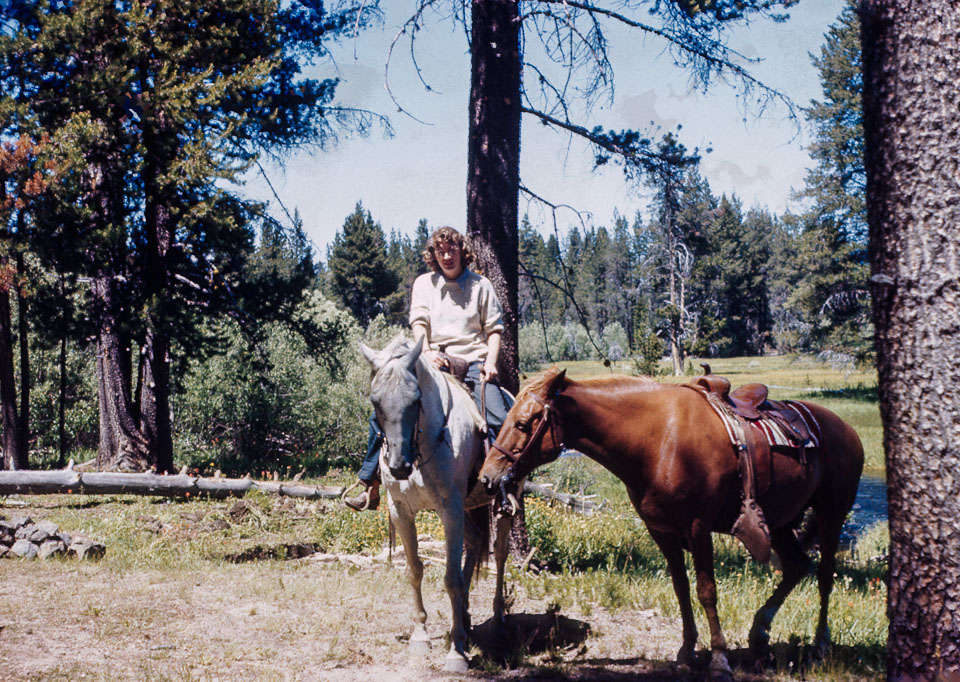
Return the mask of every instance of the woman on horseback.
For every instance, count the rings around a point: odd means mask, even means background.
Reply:
[[[501,305],[489,280],[469,269],[474,257],[464,236],[452,227],[442,227],[432,232],[422,256],[432,271],[417,277],[412,288],[409,320],[415,342],[424,339],[425,352],[437,368],[453,374],[471,388],[478,405],[485,404],[489,435],[495,437],[509,409],[509,402],[502,390],[494,384],[497,378],[497,363],[503,326]],[[359,472],[359,483],[366,489],[358,495],[343,499],[346,505],[354,510],[376,509],[379,503],[379,453],[384,438],[376,417],[371,414],[367,454]],[[486,386],[484,401],[480,394],[481,386]]]

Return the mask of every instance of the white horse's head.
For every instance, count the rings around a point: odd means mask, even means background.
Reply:
[[[394,478],[405,481],[412,473],[416,455],[413,445],[416,441],[421,403],[421,395],[417,373],[417,363],[422,351],[422,339],[414,344],[403,337],[396,337],[382,350],[378,352],[361,343],[360,350],[373,369],[370,398],[383,431],[387,466]]]

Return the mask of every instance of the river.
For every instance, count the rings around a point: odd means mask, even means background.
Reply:
[[[865,474],[861,478],[855,503],[843,530],[844,541],[850,539],[878,521],[886,521],[888,516],[887,503],[887,487],[885,477]]]

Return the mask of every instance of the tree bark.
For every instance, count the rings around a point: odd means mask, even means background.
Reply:
[[[501,384],[513,393],[519,390],[519,363],[518,346],[519,178],[521,103],[520,19],[516,0],[472,0],[471,81],[469,116],[467,198],[467,232],[471,239],[480,267],[492,283],[503,308],[504,331],[502,335],[498,367]],[[511,554],[524,557],[529,550],[522,503],[511,527]]]
[[[169,130],[168,120],[163,110],[158,108],[152,116],[146,116],[142,124],[142,139],[144,154],[143,182],[145,199],[144,214],[144,226],[146,241],[144,271],[144,290],[147,308],[147,322],[144,348],[140,419],[142,432],[150,447],[153,465],[157,472],[173,472],[173,452],[169,397],[170,393],[169,360],[170,338],[170,317],[167,304],[170,271],[169,252],[172,245],[175,219],[173,208],[176,204],[176,188],[163,178],[164,171],[168,171],[176,154],[176,136]],[[143,82],[144,92],[148,91],[148,84]]]
[[[956,114],[960,93],[960,18],[953,3],[942,1],[865,0],[861,3],[864,82],[864,121],[873,305],[887,474],[891,547],[888,610],[887,674],[889,679],[931,679],[941,674],[960,671],[960,476],[960,299],[960,117]]]
[[[124,376],[122,355],[127,351],[120,339],[116,285],[110,276],[100,276],[91,281],[91,290],[98,328],[97,341],[97,362],[100,416],[100,441],[97,458],[97,468],[126,471],[143,471],[150,467],[149,444],[141,434],[133,413],[129,385],[129,378]]]
[[[520,53],[520,22],[516,0],[475,0],[472,4],[472,64],[469,121],[467,195],[467,232],[476,251],[479,266],[491,281],[503,307],[505,329],[502,338],[498,367],[503,386],[515,393],[519,386],[518,330],[518,242],[521,66]]]
[[[4,469],[21,469],[19,456],[20,448],[20,424],[17,406],[16,384],[14,373],[12,330],[12,319],[9,288],[0,288],[0,409],[2,413]],[[8,267],[8,264],[2,264],[0,267]]]
[[[20,368],[20,391],[17,454],[18,462],[18,469],[29,469],[29,437],[31,374],[29,360],[29,349],[27,303],[22,284],[26,277],[23,253],[18,251],[16,257],[16,262],[18,279],[17,284],[18,322],[18,337]],[[20,234],[24,234],[22,224],[18,229]],[[22,219],[22,211],[18,216],[18,220]]]

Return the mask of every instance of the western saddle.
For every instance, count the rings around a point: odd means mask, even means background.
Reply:
[[[797,451],[800,463],[806,465],[805,448],[813,446],[815,442],[808,425],[797,411],[786,402],[768,400],[768,387],[760,383],[747,384],[731,392],[731,384],[726,378],[708,373],[685,385],[702,394],[724,423],[738,458],[743,500],[740,514],[730,532],[741,541],[758,561],[767,562],[770,558],[770,534],[761,508],[755,499],[769,488],[772,478],[771,445],[766,434],[760,427],[761,420],[771,421],[790,442],[790,449]]]

